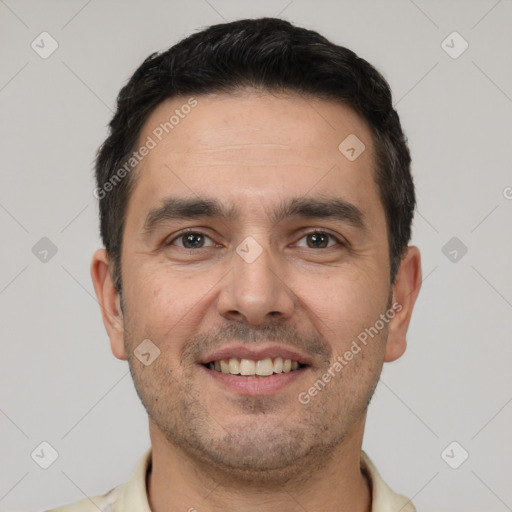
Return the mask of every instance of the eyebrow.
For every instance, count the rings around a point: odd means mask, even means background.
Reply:
[[[151,209],[146,218],[142,232],[145,237],[149,237],[159,225],[167,221],[178,220],[192,220],[204,218],[215,218],[225,221],[233,221],[239,218],[239,212],[235,207],[226,205],[216,199],[205,197],[187,198],[170,196],[164,199],[161,206]],[[359,208],[343,199],[335,197],[327,198],[316,198],[296,197],[284,200],[272,211],[267,212],[272,223],[276,224],[288,218],[300,217],[307,218],[330,219],[347,223],[355,227],[367,231],[367,226],[364,214]]]

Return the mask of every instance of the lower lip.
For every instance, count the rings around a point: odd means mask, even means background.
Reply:
[[[267,395],[277,392],[281,390],[302,376],[308,368],[306,367],[290,372],[275,374],[265,377],[260,377],[244,376],[228,374],[209,369],[201,365],[202,370],[206,372],[209,376],[228,388],[242,395],[248,396]]]

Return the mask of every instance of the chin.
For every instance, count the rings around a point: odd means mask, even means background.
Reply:
[[[284,421],[270,423],[261,417],[261,421],[254,421],[248,425],[246,421],[243,428],[238,424],[239,429],[229,430],[237,434],[228,434],[224,429],[214,435],[210,432],[188,432],[191,436],[187,441],[187,446],[202,463],[229,477],[230,481],[242,481],[254,484],[283,483],[303,472],[309,473],[319,460],[325,461],[328,454],[332,452],[333,447],[321,440],[314,429],[307,425],[283,426]]]

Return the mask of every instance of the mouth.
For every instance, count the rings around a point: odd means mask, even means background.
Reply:
[[[209,354],[198,360],[199,366],[210,383],[214,383],[222,388],[238,395],[253,396],[270,395],[284,390],[309,373],[313,366],[313,360],[305,354],[299,352],[289,346],[272,345],[268,344],[250,345],[237,345],[226,346]]]
[[[223,389],[240,396],[258,396],[271,395],[285,390],[295,382],[307,375],[312,367],[312,362],[305,356],[287,348],[274,346],[258,350],[254,348],[240,347],[226,348],[216,352],[199,361],[199,365],[210,382],[218,385]]]
[[[233,357],[228,359],[218,359],[202,364],[208,369],[219,373],[246,377],[267,378],[275,375],[291,373],[298,371],[309,366],[296,360],[281,357],[257,359],[250,359]]]

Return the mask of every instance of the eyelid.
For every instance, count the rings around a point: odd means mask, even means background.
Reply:
[[[212,237],[201,231],[202,228],[186,228],[171,236],[173,237],[167,241],[164,241],[163,246],[167,246],[174,245],[173,242],[179,239],[185,235],[189,233],[199,234],[205,237],[210,239],[213,243],[213,245],[207,247],[211,247],[214,245],[218,245],[212,238]],[[190,250],[189,248],[177,246],[186,250]],[[193,250],[198,250],[196,249],[190,249]]]
[[[301,233],[300,240],[306,236],[312,234],[323,234],[329,236],[336,241],[338,245],[343,246],[348,246],[348,242],[344,238],[337,234],[335,234],[328,230],[324,228],[314,228],[310,230]],[[330,246],[329,248],[335,246]]]

